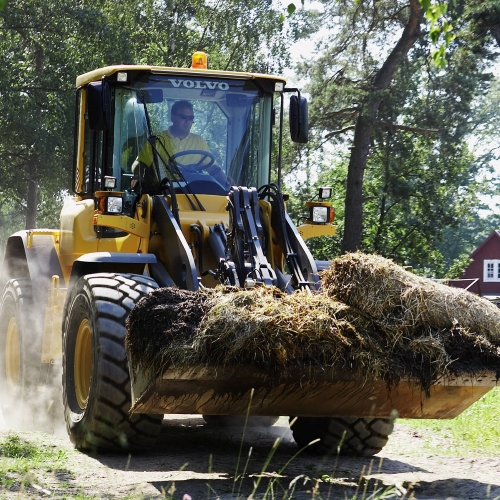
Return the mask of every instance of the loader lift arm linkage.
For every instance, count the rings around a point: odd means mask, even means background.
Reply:
[[[236,267],[239,283],[231,283],[238,286],[246,286],[254,282],[261,283],[268,286],[277,285],[276,275],[264,253],[261,243],[264,239],[264,231],[260,221],[257,192],[256,188],[234,187],[229,191],[227,209],[229,213],[229,232],[227,240],[227,244]]]

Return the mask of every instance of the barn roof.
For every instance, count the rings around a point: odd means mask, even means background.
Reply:
[[[480,253],[483,248],[488,245],[490,241],[496,238],[500,240],[500,232],[499,230],[495,230],[471,253],[471,258],[472,258],[479,253]]]

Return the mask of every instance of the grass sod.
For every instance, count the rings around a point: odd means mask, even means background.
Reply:
[[[417,380],[427,395],[434,381],[444,375],[460,376],[500,370],[500,310],[488,301],[465,290],[455,289],[415,275],[382,256],[353,253],[334,259],[330,269],[322,273],[322,291],[311,294],[301,290],[289,295],[273,287],[258,287],[242,290],[231,287],[220,287],[192,292],[171,288],[160,288],[139,301],[127,320],[126,346],[132,369],[136,373],[147,366],[153,380],[169,369],[200,365],[257,367],[272,375],[277,373],[284,379],[299,370],[306,370],[311,367],[342,372],[349,370],[356,379],[384,380],[391,387],[406,379]]]
[[[436,455],[449,455],[466,454],[498,456],[498,451],[500,447],[500,428],[498,424],[500,417],[500,387],[495,387],[473,405],[453,419],[444,419],[440,420],[434,419],[397,419],[396,424],[406,425],[419,431],[425,442],[425,449]],[[444,446],[441,440],[438,444],[430,438],[437,435],[448,444]]]

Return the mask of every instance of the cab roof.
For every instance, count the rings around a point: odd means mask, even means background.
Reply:
[[[153,74],[180,75],[184,75],[225,78],[242,79],[246,80],[259,79],[266,79],[286,83],[286,79],[283,77],[266,74],[243,72],[236,72],[215,70],[184,68],[167,67],[159,66],[135,65],[114,65],[97,69],[78,76],[76,80],[76,87],[78,88],[91,82],[99,81],[103,76],[111,76],[118,72],[149,72]]]

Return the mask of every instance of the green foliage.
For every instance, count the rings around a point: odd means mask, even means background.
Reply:
[[[446,72],[428,62],[432,47],[423,35],[405,59],[401,59],[390,88],[377,92],[382,104],[372,124],[372,135],[363,182],[363,218],[362,251],[380,253],[422,273],[438,277],[448,277],[458,272],[464,256],[469,254],[494,227],[495,217],[483,218],[483,212],[489,207],[484,201],[497,193],[498,187],[491,165],[497,157],[498,132],[495,125],[498,121],[498,92],[486,70],[490,53],[485,39],[474,38],[463,29],[471,26],[462,17],[460,37],[449,39]],[[374,75],[383,64],[390,47],[387,41],[389,33],[403,23],[404,15],[394,15],[393,8],[405,13],[409,3],[403,0],[399,2],[379,2],[377,10],[365,3],[343,2],[325,2],[327,18],[334,23],[319,58],[299,64],[300,76],[310,79],[307,90],[311,94],[310,119],[313,141],[307,154],[317,162],[309,177],[327,178],[327,171],[339,172],[339,163],[345,176],[357,121],[367,104]],[[341,224],[345,178],[332,181],[339,200],[335,200],[339,239],[345,231]],[[441,5],[430,2],[425,7],[434,26],[442,26],[442,15],[457,15]],[[481,147],[475,147],[470,139],[473,133]]]
[[[449,268],[446,276],[444,277],[447,279],[460,279],[463,275],[467,266],[474,260],[471,259],[469,254],[463,254],[455,258]]]
[[[0,149],[2,184],[2,205],[19,212],[25,216],[33,215],[41,209],[40,203],[50,204],[57,214],[61,206],[52,202],[53,198],[60,198],[59,193],[69,185],[73,148],[72,132],[73,128],[73,89],[76,74],[88,69],[87,63],[91,63],[98,51],[93,49],[97,39],[108,37],[109,46],[122,46],[112,42],[118,33],[112,30],[107,31],[102,14],[89,6],[79,6],[56,0],[42,4],[28,0],[11,5],[0,15],[0,27],[2,34],[0,41],[0,62],[4,69],[0,77],[0,134],[2,138]],[[31,182],[38,187],[38,206],[28,200],[28,187]]]
[[[39,454],[38,450],[35,446],[28,442],[23,440],[18,436],[14,434],[10,434],[3,442],[0,442],[0,455],[4,457],[11,458],[25,458],[32,459]]]
[[[26,460],[29,466],[37,466],[44,463],[44,467],[61,467],[66,463],[67,457],[65,453],[53,446],[44,444],[38,445],[22,438],[18,434],[10,433],[0,441],[0,456],[21,461]]]
[[[461,254],[470,252],[478,242],[474,234],[467,235],[473,240],[465,241],[452,253],[445,250],[451,240],[455,245],[457,233],[463,233],[464,222],[477,228],[482,226],[480,212],[487,207],[479,200],[478,193],[488,194],[488,187],[477,179],[483,166],[481,161],[477,161],[468,146],[468,134],[472,132],[474,125],[471,118],[478,88],[484,88],[489,84],[482,67],[471,54],[456,46],[450,55],[447,73],[438,78],[433,68],[420,72],[425,51],[416,50],[413,60],[403,65],[396,78],[394,90],[385,99],[379,127],[375,132],[373,152],[367,167],[365,218],[366,228],[363,244],[366,251],[380,253],[407,265],[424,268],[429,266],[434,269],[434,276],[444,277],[452,264]]]
[[[431,56],[432,60],[436,66],[442,69],[446,67],[446,50],[456,36],[453,32],[453,21],[447,18],[448,6],[447,2],[439,2],[435,3],[430,0],[419,0],[421,5],[425,12],[425,17],[429,24],[429,37],[433,45],[431,52]]]

